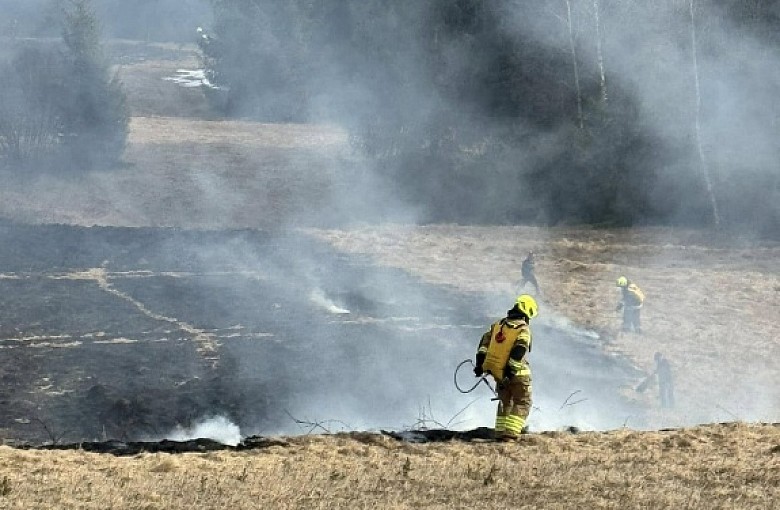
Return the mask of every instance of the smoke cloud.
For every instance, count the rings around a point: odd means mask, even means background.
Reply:
[[[164,436],[164,439],[176,441],[185,441],[193,439],[205,438],[214,440],[226,445],[235,446],[240,442],[242,438],[239,427],[224,416],[220,416],[202,420],[195,423],[190,427],[186,428],[179,427]]]

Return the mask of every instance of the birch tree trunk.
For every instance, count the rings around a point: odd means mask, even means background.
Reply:
[[[573,28],[572,22],[571,5],[570,0],[565,0],[567,8],[567,21],[569,37],[570,52],[571,52],[573,68],[577,107],[578,123],[580,129],[584,129],[584,124],[582,104],[582,98],[579,78],[579,74]]]
[[[597,59],[600,75],[600,90],[602,103],[606,105],[608,96],[607,93],[607,88],[601,38],[600,15],[599,9],[600,10],[599,0],[593,0],[593,5],[596,33],[596,39]]]
[[[692,60],[694,77],[695,93],[695,134],[700,166],[703,178],[710,202],[713,223],[718,229],[720,226],[720,217],[716,198],[714,193],[712,181],[703,148],[701,134],[701,98],[697,50],[697,43],[695,19],[694,0],[689,0],[690,20],[690,28],[692,48]]]

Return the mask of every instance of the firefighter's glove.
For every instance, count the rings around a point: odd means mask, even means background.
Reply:
[[[616,312],[620,312],[623,309],[624,305],[621,301],[616,307]]]
[[[476,355],[474,373],[476,377],[480,377],[484,374],[483,365],[486,358],[486,352],[478,352]]]

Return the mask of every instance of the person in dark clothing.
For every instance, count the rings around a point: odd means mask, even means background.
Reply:
[[[620,276],[617,281],[617,287],[621,289],[621,299],[616,308],[617,312],[623,311],[623,317],[622,332],[634,331],[641,334],[640,314],[645,297],[641,289],[634,283],[629,280],[624,276]]]
[[[654,358],[656,366],[655,371],[658,379],[659,393],[659,399],[662,408],[673,408],[675,404],[674,399],[674,388],[672,370],[669,362],[660,352],[656,352]]]
[[[535,263],[534,252],[529,252],[527,256],[522,263],[521,272],[522,279],[519,285],[518,292],[524,288],[527,283],[531,283],[535,288],[536,294],[540,294],[540,290],[538,282],[535,276]]]

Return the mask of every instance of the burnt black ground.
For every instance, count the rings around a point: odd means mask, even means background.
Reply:
[[[0,304],[0,433],[9,438],[32,442],[159,438],[178,425],[186,426],[209,416],[226,415],[247,435],[308,431],[293,418],[318,428],[396,428],[432,424],[433,408],[457,411],[486,391],[463,397],[452,388],[452,371],[460,360],[471,356],[482,329],[506,310],[489,310],[490,297],[429,285],[404,272],[376,266],[366,258],[344,255],[301,234],[252,231],[187,231],[176,229],[0,225]],[[623,360],[604,357],[593,340],[543,323],[534,324],[535,340],[533,358],[536,415],[582,414],[601,427],[619,427],[630,415],[632,426],[641,425],[642,410],[621,398],[619,388],[633,383],[638,374]],[[193,333],[180,325],[185,324],[214,335],[220,344],[216,368],[196,350]],[[105,269],[111,287],[134,301],[101,289],[96,280],[61,278],[91,268]],[[573,406],[558,407],[576,390],[569,402],[587,399]],[[338,313],[326,300],[351,313]],[[421,421],[421,404],[430,408]]]

